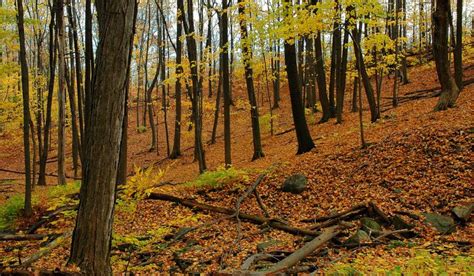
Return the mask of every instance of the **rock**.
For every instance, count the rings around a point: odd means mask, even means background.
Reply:
[[[363,230],[357,230],[357,232],[344,242],[344,245],[347,246],[357,246],[361,244],[362,243],[370,242],[370,238],[368,234]]]
[[[462,206],[457,206],[452,209],[453,214],[460,220],[464,222],[470,221],[469,220],[470,218],[472,213],[474,210],[474,204],[468,204],[470,205]]]
[[[304,175],[300,174],[296,174],[289,176],[284,182],[282,188],[282,192],[289,192],[295,194],[299,194],[303,192],[306,189],[307,185],[307,179]]]
[[[444,234],[448,234],[454,232],[456,225],[452,217],[445,216],[434,213],[423,213],[426,219],[426,222],[430,223],[431,225],[437,229],[439,233]]]
[[[393,225],[396,230],[409,229],[415,228],[414,227],[414,226],[408,223],[399,216],[397,215],[396,215],[390,219]]]
[[[382,228],[379,223],[372,219],[367,217],[363,217],[360,221],[361,222],[362,230],[363,230],[367,233],[372,234],[376,236],[380,234],[382,232]]]
[[[281,241],[275,240],[270,240],[257,244],[257,252],[261,253],[266,251],[267,248],[270,247],[283,243]]]

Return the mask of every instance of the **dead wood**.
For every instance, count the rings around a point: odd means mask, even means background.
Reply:
[[[52,251],[54,249],[62,244],[65,240],[71,236],[72,236],[72,231],[68,231],[55,239],[52,241],[46,246],[36,253],[32,255],[24,260],[22,260],[20,265],[18,266],[24,267],[29,266],[38,260],[45,256],[49,255]]]
[[[295,265],[310,254],[316,251],[322,247],[326,243],[339,234],[342,226],[332,226],[332,227],[325,229],[320,236],[317,237],[312,240],[286,258],[279,262],[269,269],[263,272],[265,274],[271,274],[281,272],[287,270]]]
[[[48,237],[48,235],[38,234],[0,234],[0,241],[17,241],[36,240],[41,240],[47,237]]]
[[[300,222],[304,222],[308,223],[311,222],[315,223],[318,222],[322,222],[333,219],[339,218],[355,211],[366,210],[367,208],[367,204],[363,203],[354,206],[344,211],[330,215],[326,216],[319,217],[311,219],[305,219]]]
[[[148,197],[148,199],[155,200],[160,200],[178,203],[184,206],[195,209],[199,210],[225,214],[232,216],[236,214],[236,210],[227,208],[219,207],[197,202],[193,200],[191,200],[180,198],[170,195],[153,192]],[[261,225],[265,224],[275,229],[282,230],[282,231],[296,235],[318,236],[320,232],[302,228],[293,227],[280,222],[276,221],[266,218],[254,215],[247,214],[239,212],[239,218],[246,221],[256,224]]]
[[[79,205],[76,205],[72,206],[64,206],[59,208],[55,210],[43,217],[41,219],[31,226],[27,232],[27,234],[34,234],[35,231],[56,217],[56,216],[65,211],[73,210],[77,210],[78,206]]]

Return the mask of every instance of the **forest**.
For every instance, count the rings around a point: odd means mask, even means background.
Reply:
[[[427,275],[474,275],[474,173],[474,0],[47,0],[0,0],[0,275],[139,275],[158,274],[271,275]]]

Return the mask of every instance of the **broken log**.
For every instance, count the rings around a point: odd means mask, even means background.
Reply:
[[[284,271],[297,264],[301,260],[322,247],[326,243],[339,234],[342,226],[332,226],[332,227],[325,229],[321,235],[315,238],[311,241],[307,243],[301,248],[296,251],[286,258],[279,262],[269,269],[263,272],[263,274],[272,274]]]
[[[71,236],[72,236],[72,231],[68,231],[55,239],[39,251],[24,260],[22,260],[20,265],[18,266],[25,267],[29,266],[41,258],[48,255],[52,252],[52,250],[61,245],[65,240]]]
[[[307,222],[305,223],[313,222],[313,223],[326,221],[332,219],[338,218],[358,210],[366,210],[367,206],[366,202],[361,204],[359,204],[352,207],[351,208],[341,212],[326,216],[319,217],[312,219],[305,219],[300,222]]]
[[[34,234],[34,232],[42,226],[50,221],[56,217],[56,216],[65,211],[76,210],[77,210],[78,206],[79,205],[76,205],[72,206],[64,206],[59,208],[55,210],[43,217],[41,219],[31,226],[27,232],[27,234]]]
[[[38,234],[0,234],[0,241],[17,241],[36,240],[41,240],[47,237],[48,237],[48,235]]]
[[[236,210],[227,208],[219,207],[197,202],[197,201],[180,198],[171,195],[153,192],[146,198],[152,200],[161,200],[165,201],[174,202],[190,208],[193,208],[198,210],[207,211],[218,213],[225,214],[232,216],[236,214]],[[282,230],[282,231],[296,235],[306,236],[318,236],[320,232],[302,228],[293,227],[277,221],[262,217],[243,213],[239,213],[238,215],[240,219],[260,225],[267,225],[275,229]]]

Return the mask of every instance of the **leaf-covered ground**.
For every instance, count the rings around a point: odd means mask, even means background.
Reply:
[[[412,100],[413,92],[438,86],[434,68],[426,66],[410,71],[411,83],[400,87],[401,105],[395,109],[390,107],[391,100],[384,98],[382,118],[376,124],[369,123],[368,111],[364,109],[364,126],[368,147],[361,150],[357,113],[345,112],[343,124],[316,124],[320,114],[309,117],[311,133],[317,146],[312,152],[295,157],[296,139],[293,132],[272,136],[264,126],[262,136],[265,155],[263,159],[251,162],[252,150],[249,114],[244,105],[237,104],[232,110],[233,160],[234,168],[238,171],[234,179],[221,186],[210,187],[189,184],[197,175],[197,165],[192,158],[192,132],[184,131],[183,156],[176,160],[162,159],[166,151],[162,123],[159,128],[160,156],[148,151],[149,133],[134,133],[135,121],[130,121],[130,163],[144,168],[154,164],[155,170],[134,180],[149,187],[155,171],[165,170],[164,176],[156,175],[154,179],[162,183],[171,182],[154,190],[222,207],[235,208],[236,202],[262,171],[267,173],[257,189],[271,217],[298,227],[307,228],[312,224],[301,221],[345,210],[359,203],[373,202],[389,215],[404,211],[418,215],[420,219],[403,216],[406,221],[413,224],[419,236],[412,239],[348,249],[338,246],[329,246],[307,261],[321,271],[365,272],[396,271],[466,272],[474,274],[473,259],[474,224],[458,225],[454,232],[448,235],[439,235],[434,228],[424,223],[422,213],[436,213],[448,215],[453,207],[473,203],[474,85],[467,86],[458,99],[457,107],[443,112],[432,112],[438,98],[426,97]],[[223,215],[192,210],[174,203],[154,200],[142,200],[135,203],[122,202],[117,209],[112,257],[115,272],[132,271],[152,271],[205,272],[238,269],[247,257],[257,252],[257,245],[270,240],[273,244],[266,250],[293,251],[306,242],[301,237],[242,221],[239,232],[236,218],[225,219]],[[32,242],[0,242],[0,262],[3,266],[17,264],[18,258],[25,258],[40,249],[42,241]],[[37,268],[48,269],[61,268],[67,263],[69,241],[33,265]],[[301,173],[308,177],[308,189],[300,195],[283,193],[280,188],[285,178],[295,173]],[[210,170],[216,170],[223,162],[223,144],[221,136],[215,145],[206,145],[206,158]],[[11,149],[20,145],[3,145],[0,167],[21,170],[21,155]],[[281,106],[277,111],[276,134],[292,127],[286,87]],[[63,232],[73,227],[72,214],[68,213],[36,232],[40,233]],[[242,203],[241,212],[264,216],[252,194]],[[5,190],[0,201],[21,190],[21,186],[7,180],[0,188]],[[18,222],[16,228],[28,228],[46,208],[42,207],[37,210],[35,218]],[[39,206],[47,206],[46,188],[37,187]],[[236,103],[245,102],[244,86],[235,86]],[[185,227],[197,227],[183,238],[175,241],[173,237]],[[389,97],[393,79],[384,81],[385,96]],[[474,77],[474,67],[470,66],[465,72],[466,79]],[[19,178],[16,174],[0,173],[0,179]],[[345,231],[342,241],[356,230],[356,221],[353,227]],[[205,127],[205,141],[209,140],[211,127]],[[212,117],[205,117],[206,126],[211,126]],[[348,99],[345,108],[349,111],[350,103]],[[261,115],[269,111],[262,107]]]

